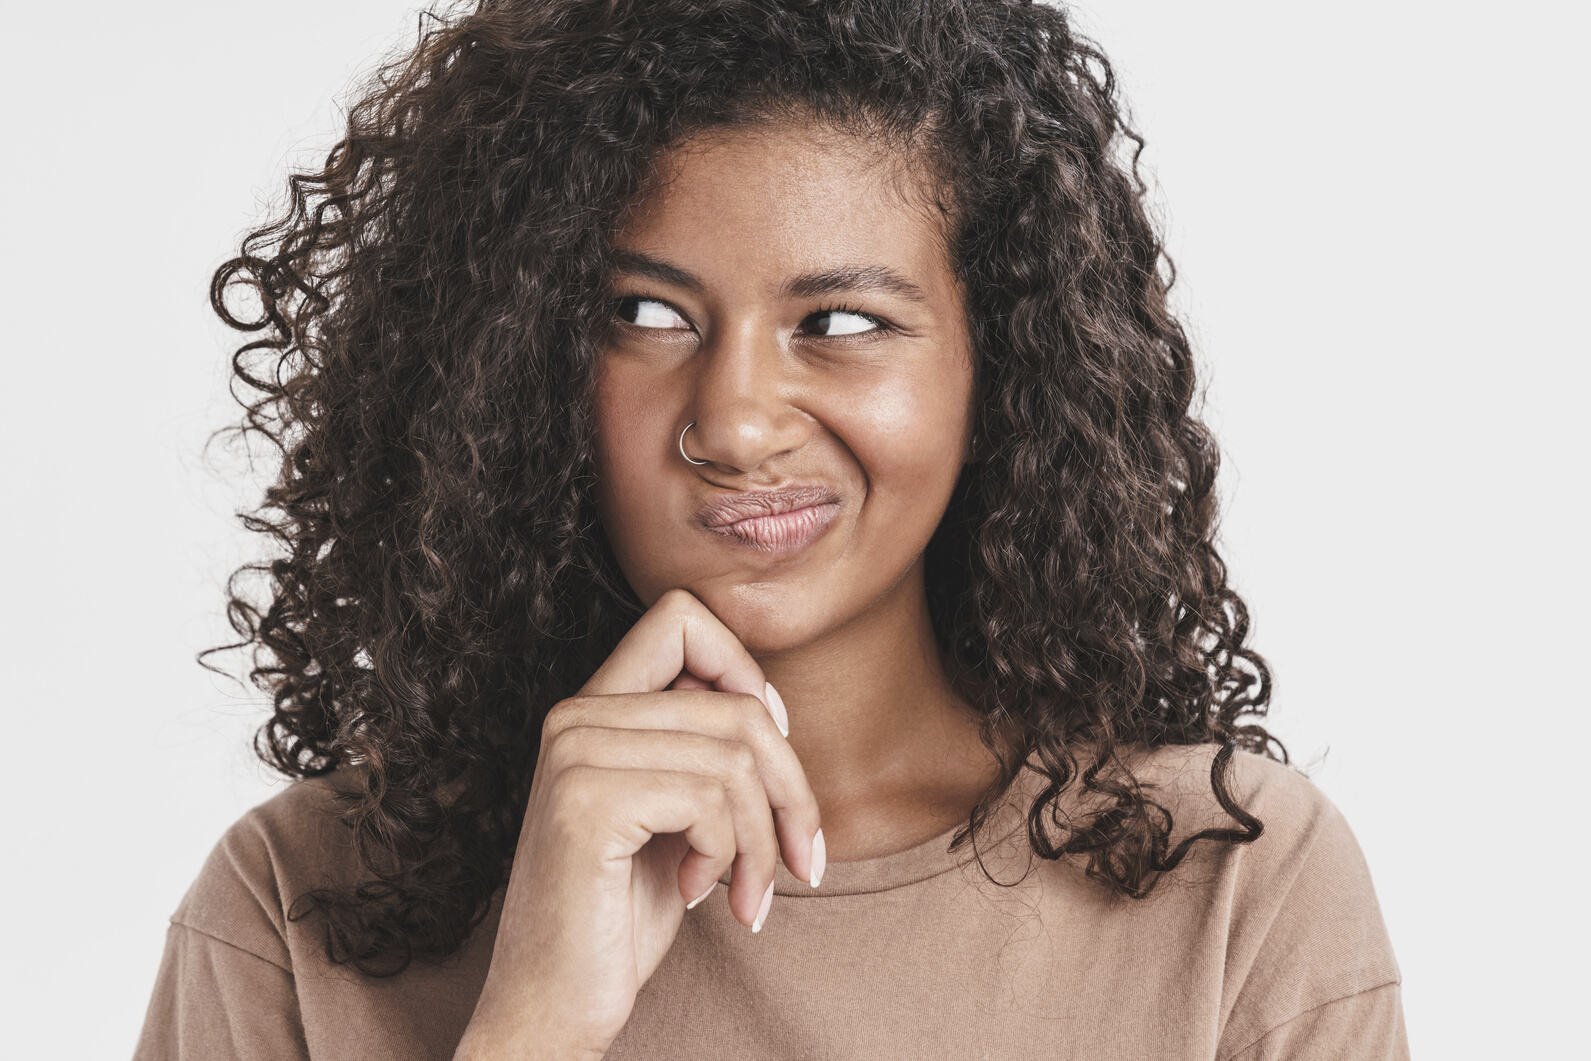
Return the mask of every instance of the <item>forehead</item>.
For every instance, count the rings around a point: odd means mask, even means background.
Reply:
[[[660,156],[648,181],[617,235],[616,243],[625,250],[697,253],[735,261],[735,268],[745,268],[751,258],[760,262],[759,270],[797,272],[838,261],[891,258],[893,264],[921,271],[948,270],[945,217],[936,202],[936,185],[920,157],[883,140],[811,123],[771,123],[708,130]]]

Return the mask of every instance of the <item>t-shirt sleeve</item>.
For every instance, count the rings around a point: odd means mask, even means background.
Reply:
[[[245,814],[222,836],[171,917],[166,946],[135,1057],[139,1061],[158,1059],[244,1061],[309,1058],[305,1021],[299,990],[302,986],[290,943],[286,898],[323,872],[338,872],[351,857],[326,813],[332,797],[329,782],[300,782]]]
[[[292,973],[268,960],[178,922],[169,926],[164,954],[141,1034],[133,1061],[306,1061],[309,1057],[299,1013]]]
[[[1394,983],[1365,991],[1312,1009],[1275,1028],[1251,1045],[1229,1056],[1229,1061],[1408,1061],[1409,1056],[1398,985]]]
[[[1232,856],[1246,863],[1231,892],[1232,926],[1226,958],[1228,1005],[1217,1056],[1222,1061],[1269,1059],[1312,1061],[1340,1058],[1401,1059],[1407,1056],[1399,990],[1400,976],[1366,861],[1349,825],[1334,805],[1309,780],[1277,764],[1239,764],[1238,786],[1250,790],[1246,802],[1266,824],[1264,836]]]

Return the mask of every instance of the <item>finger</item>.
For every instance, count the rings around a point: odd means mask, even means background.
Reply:
[[[743,693],[757,697],[770,711],[774,710],[762,670],[740,642],[700,601],[684,590],[672,590],[664,594],[631,629],[580,692],[589,695],[664,691],[685,672],[721,691]],[[782,732],[788,732],[788,721],[775,716]]]
[[[800,879],[810,881],[822,874],[822,855],[813,852],[822,819],[812,788],[798,757],[757,700],[742,695],[684,690],[655,694],[618,694],[592,697],[580,696],[559,703],[548,716],[543,736],[544,745],[572,726],[594,726],[620,729],[684,731],[747,745],[754,755],[767,802],[773,813],[780,856],[790,871]]]
[[[579,726],[564,730],[555,740],[546,764],[555,774],[574,766],[621,771],[670,771],[713,777],[727,793],[734,830],[735,848],[729,892],[730,907],[750,925],[774,876],[778,852],[773,819],[754,754],[744,743],[676,730],[642,730]],[[703,891],[699,888],[685,898],[692,901]]]
[[[583,841],[606,831],[615,844],[608,857],[632,857],[655,835],[681,833],[695,855],[693,880],[679,880],[681,895],[691,890],[693,899],[732,866],[737,850],[734,819],[729,796],[719,779],[704,774],[654,769],[611,769],[582,764],[568,767],[558,785],[562,826]],[[737,918],[749,926],[756,917],[755,906],[746,914],[747,902],[730,905]]]

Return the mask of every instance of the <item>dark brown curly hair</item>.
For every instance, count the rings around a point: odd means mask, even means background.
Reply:
[[[273,558],[237,572],[228,614],[275,709],[257,744],[266,761],[295,778],[360,765],[342,811],[369,875],[357,888],[298,896],[292,915],[325,918],[330,958],[378,976],[455,952],[508,875],[546,711],[585,682],[641,611],[609,551],[596,513],[589,390],[611,308],[610,239],[660,151],[705,128],[799,114],[905,144],[931,164],[953,205],[950,248],[967,293],[979,395],[975,453],[928,552],[932,621],[951,670],[961,675],[1003,771],[955,839],[965,844],[1026,763],[1048,779],[1027,817],[1031,844],[1042,858],[1078,857],[1105,887],[1140,897],[1198,841],[1252,842],[1262,824],[1235,802],[1225,778],[1235,748],[1286,758],[1260,722],[1269,698],[1268,670],[1246,643],[1249,618],[1213,544],[1217,447],[1190,410],[1196,386],[1188,339],[1166,306],[1172,271],[1148,214],[1136,164],[1143,142],[1125,122],[1108,62],[1056,8],[1009,0],[489,0],[433,19],[411,52],[386,64],[350,110],[345,133],[318,171],[291,175],[289,204],[214,275],[211,303],[228,325],[254,336],[233,357],[244,430],[279,448],[282,470],[245,526],[270,538]],[[1210,785],[1237,828],[1204,830],[1172,846],[1172,815],[1131,772],[1129,748],[1218,743]],[[1089,798],[1086,815],[1058,812],[1065,792]]]

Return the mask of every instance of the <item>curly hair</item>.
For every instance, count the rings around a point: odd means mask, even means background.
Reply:
[[[271,542],[270,558],[236,572],[227,595],[236,644],[252,653],[251,678],[274,702],[256,747],[267,763],[296,778],[358,765],[342,806],[368,880],[299,897],[291,916],[324,916],[329,958],[379,977],[456,951],[508,876],[546,711],[581,686],[641,612],[597,520],[590,401],[594,370],[609,321],[611,239],[661,151],[713,126],[799,114],[908,145],[935,168],[953,205],[949,249],[966,292],[977,379],[976,452],[927,551],[927,577],[933,628],[1002,768],[954,841],[964,845],[1027,766],[1046,780],[1026,820],[1038,856],[1076,858],[1109,890],[1140,898],[1198,842],[1249,843],[1263,828],[1227,788],[1234,749],[1287,758],[1261,723],[1270,696],[1267,666],[1247,645],[1248,615],[1214,546],[1216,445],[1190,410],[1196,388],[1190,343],[1166,304],[1173,273],[1147,209],[1137,161],[1143,142],[1126,122],[1107,59],[1055,8],[1010,0],[486,0],[434,20],[410,52],[387,63],[349,110],[345,132],[319,170],[291,175],[287,205],[214,274],[211,304],[228,324],[253,336],[232,358],[245,431],[280,450],[281,471],[245,524]],[[1172,845],[1172,815],[1132,772],[1130,748],[1218,744],[1209,785],[1237,828],[1203,830]],[[1086,814],[1059,811],[1066,792],[1090,797]]]

